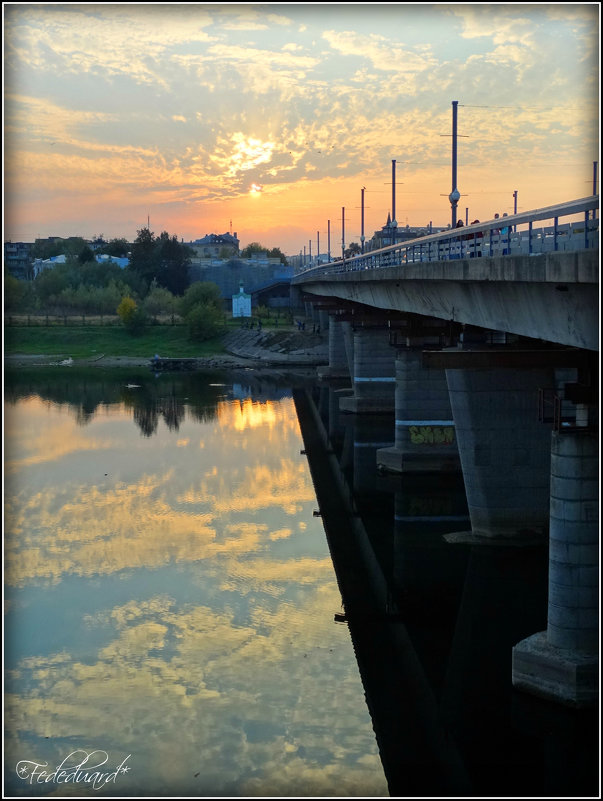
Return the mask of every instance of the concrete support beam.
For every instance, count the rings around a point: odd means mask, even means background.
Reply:
[[[547,630],[522,640],[513,648],[512,677],[514,686],[536,695],[559,701],[570,706],[580,707],[594,704],[598,696],[599,602],[599,522],[598,437],[591,431],[574,428],[553,432],[551,445],[549,581]]]
[[[395,443],[393,447],[377,451],[377,466],[386,471],[398,473],[421,472],[460,471],[460,462],[445,370],[423,366],[421,350],[409,348],[397,351],[395,366]]]
[[[352,397],[344,398],[340,401],[340,410],[359,414],[366,413],[392,413],[394,409],[395,381],[395,351],[391,346],[389,340],[389,332],[387,328],[361,328],[354,331],[353,338],[353,366],[352,381],[354,393]]]
[[[451,405],[471,520],[471,539],[543,537],[548,529],[549,503],[550,442],[551,427],[538,422],[538,389],[554,387],[554,370],[496,370],[446,370]]]

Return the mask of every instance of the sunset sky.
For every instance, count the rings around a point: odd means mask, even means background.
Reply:
[[[164,230],[188,241],[213,233],[237,232],[242,247],[255,240],[293,255],[311,243],[315,253],[318,230],[323,252],[330,219],[332,244],[341,242],[341,209],[345,207],[346,244],[360,239],[361,187],[365,187],[365,236],[382,226],[392,208],[391,161],[396,160],[396,216],[399,225],[445,225],[450,221],[452,100],[459,101],[459,216],[483,220],[512,210],[515,189],[521,211],[588,196],[593,190],[593,162],[599,159],[599,4],[175,4],[4,4],[4,240],[27,241],[53,235],[134,239],[146,222],[158,234]]]

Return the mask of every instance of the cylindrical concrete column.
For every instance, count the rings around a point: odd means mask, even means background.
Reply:
[[[552,436],[551,463],[549,557],[549,588],[547,638],[550,644],[558,648],[580,650],[594,653],[598,652],[599,636],[598,592],[599,528],[598,504],[599,494],[598,467],[598,441],[592,433],[577,430],[554,432]]]
[[[514,686],[527,692],[577,707],[592,706],[598,697],[599,595],[598,436],[591,430],[567,429],[552,433],[551,452],[549,570],[549,590],[546,631],[540,631],[518,642],[512,653],[512,680]]]
[[[329,362],[328,366],[317,368],[317,374],[319,378],[348,378],[350,374],[349,372],[345,344],[344,323],[334,317],[329,321],[328,336],[328,354]]]
[[[322,333],[326,333],[329,329],[330,322],[330,318],[328,313],[325,309],[320,309],[318,313],[318,324]]]
[[[344,340],[344,344],[346,355],[346,359],[348,366],[348,372],[350,376],[353,376],[354,370],[354,335],[352,323],[348,321],[342,323],[342,328]]]
[[[352,381],[354,393],[352,397],[342,399],[340,405],[341,410],[356,413],[394,413],[395,381],[395,351],[389,341],[389,331],[385,328],[362,328],[354,331],[354,360]]]
[[[422,363],[422,349],[399,349],[395,362],[395,443],[393,448],[381,450],[377,453],[377,463],[382,469],[391,472],[461,471],[445,370],[424,367]]]
[[[550,454],[551,427],[538,421],[538,389],[553,387],[553,370],[512,369],[447,369],[446,373],[473,534],[480,537],[521,537],[546,534],[549,514]]]

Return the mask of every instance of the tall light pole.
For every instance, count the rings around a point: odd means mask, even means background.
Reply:
[[[327,253],[328,261],[330,264],[331,258],[331,238],[330,223],[330,219],[326,222],[328,222],[327,227]]]
[[[458,101],[452,101],[452,190],[449,196],[451,205],[452,227],[456,227],[456,221],[457,205],[461,196],[457,186],[457,127],[458,105]]]
[[[321,232],[317,231],[317,263],[320,263],[320,233]]]
[[[396,178],[396,160],[392,160],[392,218],[391,222],[392,234],[392,244],[395,244],[397,223],[396,216],[396,186],[395,182]]]
[[[365,240],[364,229],[364,195],[365,189],[364,185],[361,189],[361,238],[360,236],[361,242],[361,252],[364,253],[364,244]]]
[[[344,262],[345,258],[345,207],[342,207],[342,242],[341,240],[342,248],[342,259]]]

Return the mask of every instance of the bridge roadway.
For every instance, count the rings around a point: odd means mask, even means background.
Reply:
[[[356,302],[377,309],[411,313],[593,351],[599,349],[599,251],[597,210],[598,196],[503,218],[510,234],[501,233],[501,219],[408,241],[360,256],[309,269],[295,276],[292,283],[305,294]],[[533,222],[550,219],[552,225],[536,230]],[[560,224],[559,219],[574,217],[574,222]]]

